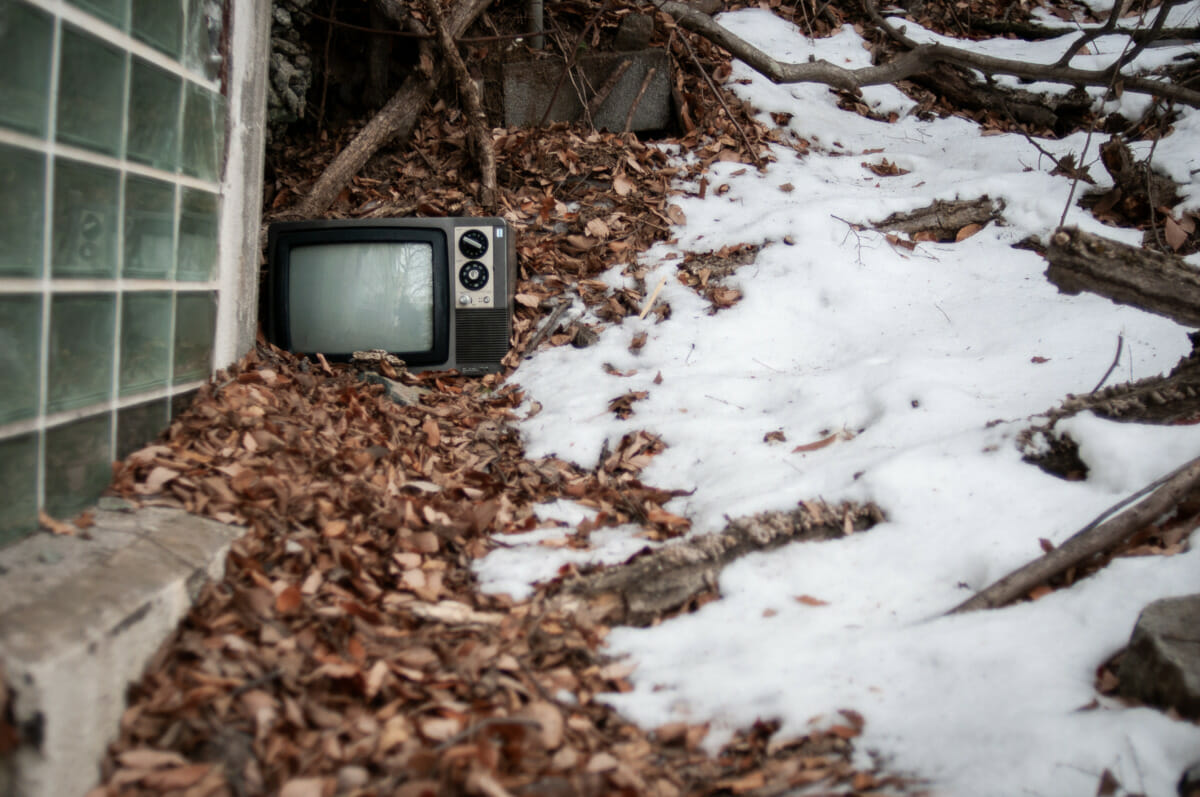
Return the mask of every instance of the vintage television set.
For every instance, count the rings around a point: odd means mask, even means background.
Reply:
[[[382,349],[403,359],[410,370],[453,369],[471,375],[498,371],[509,348],[516,274],[515,240],[509,225],[501,218],[407,218],[281,222],[269,226],[267,275],[264,300],[264,333],[274,345],[304,355],[324,354],[329,360],[348,360],[354,351]]]

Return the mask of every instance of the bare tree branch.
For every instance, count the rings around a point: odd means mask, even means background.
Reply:
[[[1038,64],[980,54],[941,44],[918,44],[885,23],[884,29],[911,49],[884,65],[847,69],[823,60],[814,60],[804,63],[781,62],[719,25],[709,17],[680,2],[667,0],[656,6],[676,20],[679,25],[719,45],[773,82],[781,84],[820,83],[839,89],[854,91],[866,86],[887,84],[913,76],[942,63],[978,70],[991,75],[1009,75],[1014,77],[1076,85],[1108,87],[1113,81],[1112,69],[1086,70],[1051,64]],[[1121,76],[1119,80],[1124,90],[1164,97],[1194,107],[1200,107],[1200,92],[1160,80],[1135,76]]]

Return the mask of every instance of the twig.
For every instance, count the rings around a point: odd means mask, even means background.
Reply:
[[[536,348],[542,341],[546,337],[550,334],[557,325],[562,316],[572,303],[571,299],[564,299],[552,312],[545,323],[540,327],[524,350],[524,357],[527,359],[532,356]]]
[[[631,127],[634,116],[643,98],[657,71],[657,67],[650,67],[644,77],[638,92],[628,110],[624,123],[623,132],[629,132]]]
[[[664,276],[659,282],[645,303],[639,315],[639,319],[644,319],[649,312],[658,296],[665,284],[667,278]]]
[[[679,40],[684,44],[693,63],[704,79],[707,85],[722,107],[745,145],[757,168],[763,168],[762,161],[758,154],[757,150],[751,143],[746,133],[728,106],[723,96],[707,71],[696,56],[695,52],[686,36],[680,36]]]
[[[604,81],[598,88],[595,94],[588,102],[585,109],[589,117],[594,118],[603,104],[624,74],[632,64],[632,59],[624,59],[617,67]]]
[[[495,213],[497,198],[497,171],[495,150],[492,139],[487,129],[487,121],[478,86],[472,78],[442,14],[439,0],[424,0],[425,10],[434,26],[442,51],[454,71],[465,102],[470,131],[475,143],[482,173],[481,180],[480,205],[489,213]]]
[[[1112,362],[1108,369],[1100,380],[1090,393],[1095,393],[1101,388],[1118,365],[1123,349],[1123,334],[1119,334],[1117,343],[1116,352]]]
[[[959,614],[980,609],[1001,607],[1024,595],[1037,586],[1075,566],[1094,555],[1110,549],[1179,504],[1181,500],[1200,486],[1200,457],[1143,488],[1133,495],[1107,510],[1057,548],[1005,576],[946,614]],[[1109,515],[1148,494],[1147,498],[1108,520]]]
[[[608,10],[611,0],[604,0],[601,6],[585,25],[576,40],[570,52],[565,54],[566,62],[553,91],[547,103],[546,109],[539,123],[539,127],[545,126],[568,72],[574,67],[579,49],[588,33],[599,18]]]

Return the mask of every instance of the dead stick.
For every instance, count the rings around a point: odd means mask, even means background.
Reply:
[[[497,198],[496,156],[491,136],[487,130],[486,115],[483,109],[478,86],[472,78],[442,14],[439,0],[424,0],[426,11],[434,25],[440,46],[455,74],[464,99],[472,137],[477,149],[482,175],[482,185],[480,201],[485,211],[495,213]]]
[[[564,299],[555,309],[545,323],[536,333],[524,350],[523,354],[527,358],[532,356],[536,347],[541,343],[544,338],[551,334],[562,316],[572,303],[571,299]]]
[[[946,614],[956,614],[1006,605],[1057,575],[1093,556],[1115,546],[1180,503],[1185,497],[1200,486],[1200,457],[1142,489],[1139,494],[1149,493],[1148,497],[1110,519],[1102,519],[1132,499],[1127,499],[1086,526],[1057,548],[1005,576]]]
[[[631,59],[625,59],[605,80],[597,90],[595,94],[589,101],[587,107],[587,115],[594,118],[600,107],[609,96],[619,80],[632,64]]]
[[[628,132],[630,131],[634,115],[642,100],[651,82],[657,71],[656,67],[650,67],[644,77],[639,90],[632,103],[626,116],[623,131]]]

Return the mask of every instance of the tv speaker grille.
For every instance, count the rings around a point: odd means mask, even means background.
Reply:
[[[456,343],[455,359],[459,365],[498,363],[508,351],[509,326],[509,313],[507,309],[469,310],[456,313],[455,327]]]

